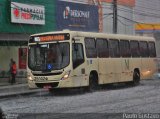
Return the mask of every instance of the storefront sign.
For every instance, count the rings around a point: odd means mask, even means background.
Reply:
[[[98,19],[98,7],[93,5],[82,4],[78,3],[74,3],[62,1],[57,1],[56,14],[56,21],[57,29],[59,30],[68,29],[73,30],[90,31],[98,31],[98,24],[99,26]]]
[[[17,23],[32,24],[37,24],[44,25],[45,23],[45,10],[44,6],[36,5],[23,4],[21,3],[11,2],[11,22],[13,23]]]
[[[19,69],[26,69],[27,57],[27,48],[19,48]]]
[[[135,0],[117,0],[117,3],[121,5],[133,7],[135,6]],[[114,1],[112,0],[100,0],[100,2],[104,2],[111,3]]]

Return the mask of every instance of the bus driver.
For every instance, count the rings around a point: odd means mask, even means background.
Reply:
[[[56,52],[51,49],[49,49],[47,53],[47,62],[50,63],[55,63],[56,61]]]

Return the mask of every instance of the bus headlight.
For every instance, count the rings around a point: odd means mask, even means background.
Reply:
[[[67,71],[68,72],[65,72],[64,76],[60,79],[63,80],[64,80],[68,78],[70,74],[71,71]]]
[[[28,80],[32,80],[31,81],[33,80],[31,76],[29,74],[28,76]]]

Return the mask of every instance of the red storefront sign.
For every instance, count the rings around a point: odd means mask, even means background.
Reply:
[[[45,7],[41,5],[34,5],[19,3],[15,2],[11,2],[11,22],[14,23],[19,23],[30,24],[34,24],[45,25]]]

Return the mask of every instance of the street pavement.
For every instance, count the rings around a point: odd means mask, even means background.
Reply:
[[[0,106],[4,114],[8,117],[10,116],[21,119],[60,119],[58,118],[65,119],[71,119],[75,118],[82,119],[120,119],[134,118],[145,119],[160,119],[160,114],[159,116],[160,108],[160,79],[149,79],[147,80],[141,80],[140,85],[136,86],[122,85],[109,86],[105,86],[101,89],[94,92],[73,93],[69,93],[68,91],[61,92],[61,90],[58,94],[54,95],[47,92],[39,93],[34,94],[29,96],[19,96],[8,98],[0,99]]]

